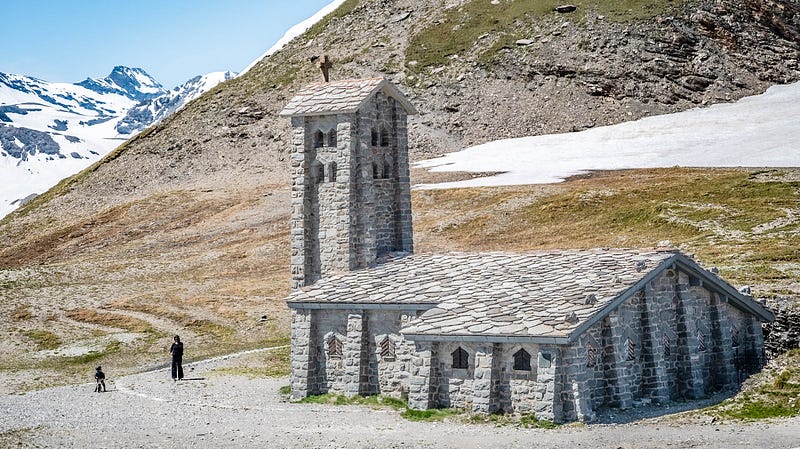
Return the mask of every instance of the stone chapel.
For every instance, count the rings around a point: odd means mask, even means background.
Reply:
[[[613,249],[552,251],[525,253],[461,253],[413,255],[413,245],[406,117],[416,111],[398,88],[381,78],[311,83],[290,100],[280,115],[291,118],[291,251],[292,292],[286,300],[291,312],[291,398],[296,399],[315,394],[338,393],[346,396],[379,394],[404,398],[413,409],[456,407],[475,413],[511,412],[528,413],[557,422],[592,419],[604,409],[703,397],[714,391],[737,389],[744,377],[759,369],[764,362],[761,323],[775,319],[770,311],[686,255],[676,251]]]

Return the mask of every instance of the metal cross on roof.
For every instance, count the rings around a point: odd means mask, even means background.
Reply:
[[[322,59],[319,64],[319,67],[322,71],[324,79],[325,82],[329,82],[329,71],[332,67],[334,65],[330,61],[327,55],[324,55]]]

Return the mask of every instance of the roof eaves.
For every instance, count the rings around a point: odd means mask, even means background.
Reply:
[[[757,316],[764,322],[772,322],[775,318],[774,314],[766,308],[751,298],[744,295],[726,281],[712,274],[698,265],[695,261],[685,256],[679,254],[676,261],[678,266],[700,278],[702,280],[705,287],[724,295],[730,300],[731,304],[739,309]]]
[[[308,301],[297,301],[287,300],[286,302],[288,307],[294,309],[313,309],[318,310],[322,309],[331,310],[341,310],[345,309],[350,310],[358,309],[369,310],[427,310],[436,306],[436,303],[379,303],[357,302],[326,302],[318,301],[314,302]]]
[[[543,336],[496,335],[453,334],[431,334],[409,333],[400,330],[404,337],[416,342],[461,342],[484,343],[522,343],[563,345],[571,342],[568,336],[555,336],[551,337]]]

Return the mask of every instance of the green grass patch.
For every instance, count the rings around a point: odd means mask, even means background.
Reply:
[[[472,0],[459,7],[447,9],[439,22],[424,29],[412,38],[406,53],[406,65],[418,72],[427,67],[446,64],[448,56],[463,54],[474,46],[480,37],[487,34],[498,34],[516,35],[515,29],[522,23],[531,23],[545,17],[559,18],[565,20],[581,21],[589,11],[605,16],[607,21],[626,22],[654,17],[681,3],[668,0],[595,0],[571,2],[579,8],[576,12],[565,14],[555,13],[554,8],[565,3],[560,1],[544,0],[501,0],[495,4],[487,0]],[[415,67],[407,64],[412,61],[417,61]],[[494,45],[490,51],[495,52],[499,48]]]
[[[280,387],[278,391],[280,395],[287,395],[291,394],[291,387],[290,385],[287,385]]]
[[[56,335],[48,330],[40,329],[33,329],[31,330],[27,330],[21,331],[22,335],[33,341],[38,350],[50,350],[58,348],[62,343],[61,339]]]
[[[800,416],[800,349],[794,349],[778,357],[775,361],[781,368],[766,369],[748,380],[746,390],[735,397],[727,400],[715,406],[705,409],[703,413],[710,414],[723,419],[738,420],[756,420]]]
[[[552,429],[558,427],[558,425],[552,421],[548,420],[543,420],[536,417],[535,414],[526,414],[521,416],[519,420],[519,426],[525,428],[537,428]]]
[[[443,420],[463,413],[463,411],[455,409],[438,409],[418,410],[406,409],[401,414],[402,417],[411,421],[415,421],[434,422]]]

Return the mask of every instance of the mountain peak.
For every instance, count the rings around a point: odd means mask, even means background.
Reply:
[[[162,85],[155,80],[141,68],[131,68],[124,66],[115,66],[109,75],[103,79],[89,78],[81,82],[76,84],[98,93],[116,93],[141,102],[154,98],[166,92]]]

